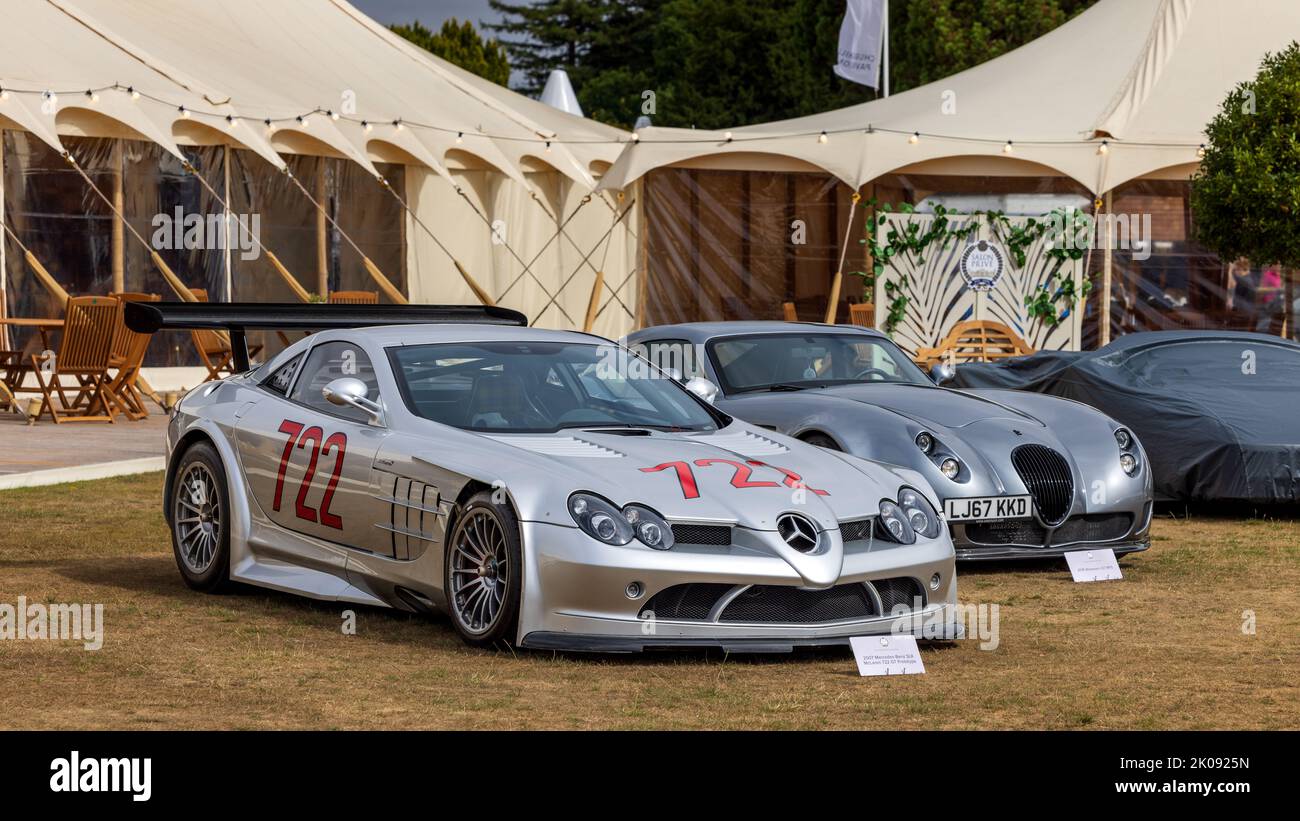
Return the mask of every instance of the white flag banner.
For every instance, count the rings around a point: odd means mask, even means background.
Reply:
[[[839,33],[838,56],[834,71],[839,77],[874,88],[879,88],[880,66],[885,0],[847,0],[847,9]]]

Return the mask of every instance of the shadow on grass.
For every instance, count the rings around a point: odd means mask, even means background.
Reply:
[[[353,610],[364,624],[365,638],[407,648],[499,656],[524,661],[559,661],[576,664],[629,666],[671,666],[685,664],[726,664],[779,665],[826,661],[852,661],[848,645],[796,647],[789,653],[735,653],[716,648],[677,648],[651,649],[641,653],[591,653],[513,648],[505,644],[479,650],[463,645],[443,614],[428,615],[350,603],[318,600],[284,592],[237,583],[218,595],[188,589],[180,577],[170,556],[147,556],[78,561],[42,561],[0,562],[0,566],[43,567],[69,580],[94,587],[106,587],[177,604],[176,618],[183,619],[186,609],[208,606],[224,608],[233,617],[245,612],[250,618],[271,619],[301,624],[305,616],[313,617],[312,627],[337,632],[342,610]],[[923,648],[945,652],[957,646],[952,642],[925,642]],[[848,672],[857,675],[850,662]]]

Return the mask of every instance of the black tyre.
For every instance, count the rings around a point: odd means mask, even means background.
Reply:
[[[490,492],[484,491],[473,496],[460,513],[447,544],[447,552],[444,563],[444,580],[451,623],[463,640],[473,646],[489,646],[501,641],[510,642],[515,638],[522,593],[522,555],[518,521],[509,505],[493,503]]]
[[[802,441],[812,445],[836,451],[842,450],[835,441],[828,436],[820,433],[813,433],[802,437]]]
[[[188,587],[206,592],[217,592],[229,585],[230,545],[230,510],[228,486],[222,463],[214,448],[206,442],[192,444],[183,454],[170,481],[171,526],[174,554],[179,571]]]

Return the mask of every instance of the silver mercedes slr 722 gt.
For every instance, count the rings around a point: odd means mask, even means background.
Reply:
[[[1006,390],[961,391],[938,387],[884,334],[860,327],[778,322],[716,322],[654,327],[630,334],[626,343],[658,365],[679,372],[699,395],[710,398],[718,409],[758,425],[828,449],[909,468],[923,474],[939,498],[960,559],[998,559],[1056,555],[1093,546],[1113,548],[1118,555],[1147,549],[1152,508],[1152,478],[1145,454],[1133,433],[1091,406],[1046,395]]]
[[[830,451],[733,419],[609,341],[587,334],[520,328],[503,309],[486,310],[483,321],[351,328],[375,320],[377,308],[142,304],[127,313],[133,328],[225,328],[240,346],[248,328],[334,326],[295,342],[260,367],[192,390],[174,409],[167,434],[168,460],[164,507],[180,572],[189,586],[206,591],[237,581],[324,599],[419,611],[444,610],[462,639],[477,646],[505,640],[525,647],[634,652],[650,647],[719,646],[733,650],[774,651],[955,622],[954,551],[928,482],[917,472]],[[438,309],[411,306],[422,317]]]

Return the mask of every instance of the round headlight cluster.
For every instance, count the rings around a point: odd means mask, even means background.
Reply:
[[[1123,428],[1117,428],[1114,433],[1117,444],[1121,451],[1119,462],[1122,470],[1129,476],[1134,476],[1140,468],[1140,463],[1136,447],[1136,440],[1130,432]]]
[[[934,438],[927,432],[923,431],[917,435],[915,442],[919,449],[924,453],[928,455],[934,450]]]
[[[939,466],[941,473],[947,478],[954,481],[960,472],[960,463],[956,458],[949,457],[942,460]]]
[[[902,488],[897,503],[890,500],[882,500],[879,506],[881,533],[882,537],[901,544],[911,544],[915,542],[918,535],[924,538],[936,538],[941,534],[942,523],[937,513],[921,493],[911,488]]]
[[[574,493],[569,500],[569,510],[574,520],[585,533],[604,543],[615,546],[625,545],[635,539],[654,549],[667,550],[673,546],[674,541],[671,528],[663,518],[646,506],[631,503],[621,510],[603,498],[590,493]]]
[[[907,518],[909,524],[916,533],[926,538],[935,538],[939,536],[941,528],[941,524],[938,516],[934,509],[921,493],[911,488],[904,488],[899,494],[899,504]]]

